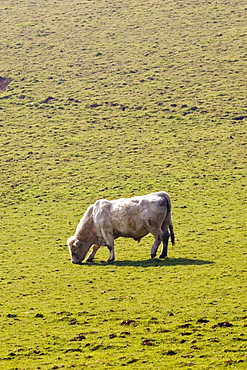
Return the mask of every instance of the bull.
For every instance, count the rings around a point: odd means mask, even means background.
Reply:
[[[158,247],[162,242],[162,250],[159,258],[167,258],[167,253],[169,236],[174,246],[175,240],[171,215],[171,201],[169,195],[165,192],[161,191],[142,196],[137,196],[130,198],[123,198],[111,201],[104,199],[97,200],[93,205],[89,206],[79,223],[76,229],[74,236],[71,236],[67,241],[72,263],[81,263],[85,258],[91,247],[93,248],[87,259],[87,262],[92,262],[98,249],[102,246],[108,247],[110,254],[108,261],[115,261],[114,240],[120,237],[132,238],[138,242],[145,236],[150,233],[154,236],[154,242],[151,248],[151,259],[156,257]]]

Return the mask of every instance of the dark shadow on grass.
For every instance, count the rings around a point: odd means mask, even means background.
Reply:
[[[178,266],[176,265],[182,266],[195,265],[199,266],[200,265],[205,265],[212,264],[215,262],[211,261],[197,259],[177,258],[169,258],[167,259],[151,259],[139,261],[123,260],[116,261],[110,262],[106,262],[102,261],[98,262],[97,261],[89,263],[81,263],[81,265],[92,266],[105,266],[103,265],[111,266],[115,266],[119,267],[126,266],[147,267],[168,266]]]

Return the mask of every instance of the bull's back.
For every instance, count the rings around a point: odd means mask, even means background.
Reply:
[[[109,216],[114,229],[115,236],[120,236],[131,237],[138,240],[149,233],[149,224],[155,220],[159,220],[162,222],[166,214],[167,210],[159,205],[160,200],[159,196],[152,197],[148,196],[140,196],[127,199],[121,199],[111,202],[112,204],[111,210]]]

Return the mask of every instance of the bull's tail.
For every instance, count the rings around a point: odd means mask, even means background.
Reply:
[[[167,216],[166,216],[169,220],[169,229],[171,241],[172,245],[175,245],[175,236],[172,222],[171,211],[171,202],[170,197],[166,192],[165,194],[166,203],[167,209]]]
[[[173,224],[171,222],[169,225],[170,236],[172,245],[175,245],[175,236],[173,228]]]

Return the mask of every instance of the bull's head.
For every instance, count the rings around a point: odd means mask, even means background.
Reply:
[[[89,247],[87,247],[78,239],[74,236],[71,236],[67,241],[68,247],[70,252],[71,258],[72,263],[78,264],[82,262],[86,256],[87,253],[89,249]]]

